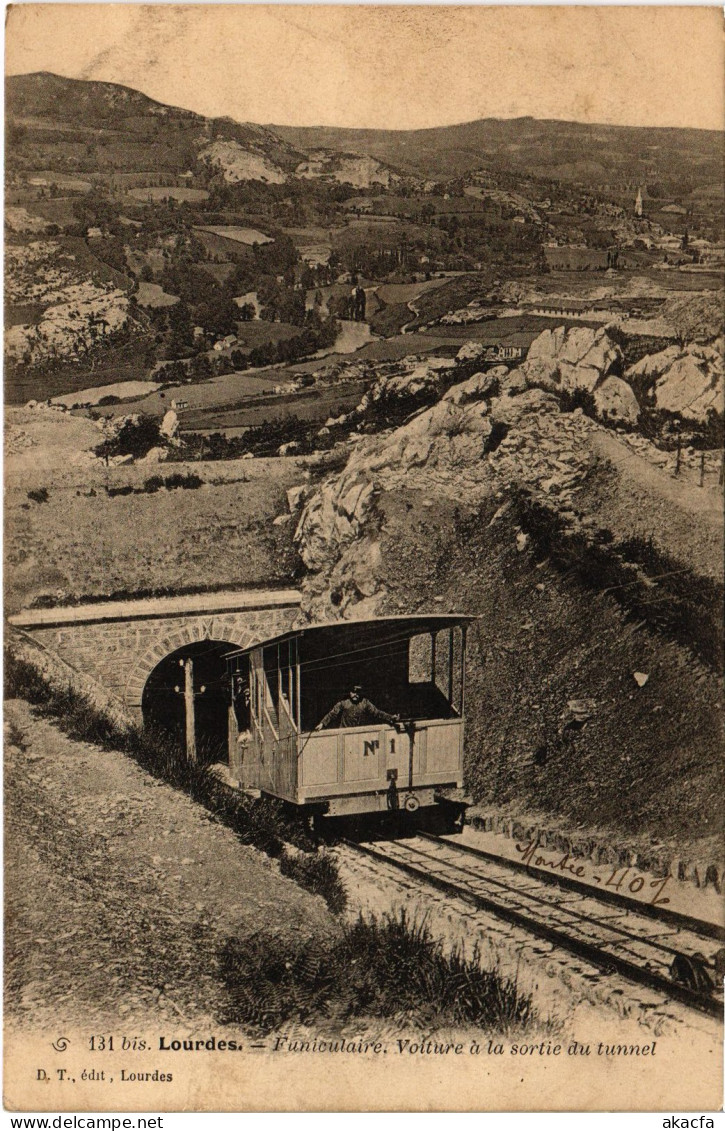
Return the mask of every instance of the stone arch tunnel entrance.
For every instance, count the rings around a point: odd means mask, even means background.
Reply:
[[[186,743],[187,698],[193,692],[193,711],[197,758],[200,763],[207,764],[227,760],[228,713],[230,701],[230,688],[225,659],[226,654],[235,650],[235,645],[227,641],[202,640],[194,643],[189,643],[167,655],[151,672],[144,687],[141,705],[144,725],[167,733],[182,746]],[[191,673],[187,678],[186,664],[190,661]]]
[[[192,659],[196,689],[203,685],[209,689],[194,699],[200,748],[210,738],[218,745],[228,720],[228,701],[223,701],[224,653],[245,648],[289,630],[299,616],[300,594],[295,589],[276,590],[228,590],[216,592],[25,610],[9,616],[9,625],[20,630],[63,663],[84,674],[111,698],[111,702],[136,722],[156,722],[184,737],[184,697],[173,689],[184,684],[184,671],[178,659]]]

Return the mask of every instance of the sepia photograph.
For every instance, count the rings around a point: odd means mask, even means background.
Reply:
[[[4,275],[4,1104],[10,1112],[712,1112],[722,1106],[725,954],[723,724],[723,368],[725,340],[722,10],[712,7],[20,3],[6,8]]]

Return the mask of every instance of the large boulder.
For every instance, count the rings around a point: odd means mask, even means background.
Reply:
[[[286,494],[287,502],[290,513],[293,513],[299,510],[311,493],[312,489],[309,484],[302,484],[287,489]]]
[[[459,350],[456,356],[457,362],[476,360],[484,354],[487,347],[477,340],[472,340],[465,343]]]
[[[459,405],[486,398],[496,392],[499,386],[499,376],[495,374],[493,370],[476,373],[467,380],[451,387],[443,396],[442,401],[451,401],[455,404]],[[508,371],[504,367],[504,376]],[[497,371],[502,367],[496,367]]]
[[[179,428],[179,422],[177,413],[173,409],[169,409],[165,414],[159,429],[160,435],[170,443],[178,443],[177,437]]]
[[[168,456],[168,452],[166,448],[158,446],[150,448],[145,456],[135,461],[141,465],[146,465],[157,464],[166,460]]]
[[[405,398],[415,396],[424,391],[434,393],[442,387],[445,371],[455,366],[454,360],[433,358],[407,364],[402,372],[389,376],[384,376],[376,382],[369,394],[372,402],[391,397]]]
[[[530,344],[526,360],[521,367],[520,372],[524,373],[528,382],[532,384],[539,384],[545,387],[557,388],[559,381],[558,358],[563,346],[566,331],[564,326],[544,331]]]
[[[654,354],[646,355],[625,371],[625,378],[631,382],[650,383],[666,371],[673,362],[682,356],[684,351],[679,346],[671,346]]]
[[[701,345],[693,344],[683,349],[671,347],[642,359],[628,370],[625,376],[631,381],[643,381],[650,386],[655,407],[696,422],[704,422],[712,411],[723,413],[723,357],[722,340],[712,345]]]
[[[594,398],[597,414],[602,419],[634,426],[639,419],[640,411],[637,399],[630,385],[620,378],[609,376],[599,387],[595,389]]]
[[[576,327],[567,330],[564,326],[544,331],[531,344],[526,360],[521,368],[530,384],[539,385],[548,390],[563,389],[571,392],[578,388],[591,392],[621,364],[622,354],[618,346],[612,342],[604,328]]]

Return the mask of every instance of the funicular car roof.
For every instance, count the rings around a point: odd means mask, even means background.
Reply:
[[[297,638],[314,638],[316,644],[324,643],[327,637],[331,645],[339,646],[354,642],[363,629],[375,631],[377,641],[382,645],[408,637],[413,637],[420,634],[468,624],[477,617],[467,614],[422,614],[404,615],[326,622],[294,628],[270,638],[258,642],[246,648],[234,650],[226,654],[227,659],[248,654],[257,649],[275,645]]]

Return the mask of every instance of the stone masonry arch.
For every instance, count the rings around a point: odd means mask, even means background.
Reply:
[[[205,641],[228,641],[231,647],[245,647],[283,632],[293,626],[299,615],[300,594],[297,590],[247,591],[104,603],[73,607],[27,610],[9,618],[10,623],[22,629],[46,649],[107,690],[126,713],[141,723],[144,686],[153,670],[168,655],[187,645]]]
[[[226,641],[233,646],[243,648],[255,639],[254,633],[233,625],[215,626],[213,622],[214,618],[199,618],[181,625],[166,635],[160,635],[153,645],[139,658],[130,675],[123,696],[124,704],[131,709],[140,709],[144,689],[148,678],[162,660],[185,645],[200,642],[205,640]]]

